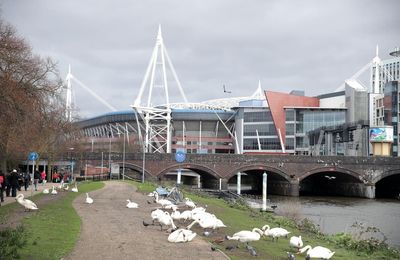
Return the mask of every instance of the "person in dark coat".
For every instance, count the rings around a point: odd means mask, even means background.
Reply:
[[[17,190],[19,186],[18,180],[19,176],[16,169],[14,169],[10,175],[10,179],[11,191],[12,197],[16,197],[17,193]]]
[[[37,191],[39,181],[41,177],[41,175],[38,169],[36,169],[34,173],[34,181],[35,191]]]
[[[11,175],[9,172],[6,176],[6,183],[5,181],[6,189],[6,197],[9,197],[10,196],[11,188]]]
[[[24,186],[26,192],[28,188],[31,180],[30,174],[27,172],[25,173],[24,174]]]

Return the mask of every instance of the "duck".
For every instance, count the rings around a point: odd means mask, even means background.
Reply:
[[[326,259],[330,259],[335,253],[336,252],[333,252],[329,249],[321,246],[317,246],[313,248],[309,245],[307,245],[299,250],[300,253],[302,253],[306,252],[306,260],[310,260],[312,258]]]
[[[24,195],[22,194],[18,194],[15,199],[20,205],[24,206],[25,210],[38,210],[38,208],[36,204],[30,200],[26,199],[24,199]]]
[[[290,239],[289,243],[290,247],[293,247],[298,249],[299,250],[302,246],[303,248],[303,242],[301,236],[292,236]]]
[[[75,186],[72,188],[71,189],[72,192],[78,192],[78,190],[76,182],[75,181]]]
[[[190,208],[194,208],[192,209],[196,208],[196,206],[194,202],[189,198],[185,198],[185,205]]]
[[[175,243],[181,243],[188,242],[192,241],[197,234],[194,232],[190,230],[184,229],[180,228],[182,229],[178,229],[171,233],[168,237],[168,242]]]
[[[53,195],[57,195],[58,193],[54,186],[52,186],[52,189],[51,194]]]
[[[269,225],[264,225],[262,228],[262,229],[264,232],[265,236],[271,236],[273,240],[277,239],[280,237],[285,237],[287,238],[290,232],[283,228],[278,227],[270,229]]]
[[[252,231],[246,230],[240,231],[236,233],[231,236],[227,236],[225,237],[229,240],[236,240],[240,242],[245,243],[248,245],[249,242],[258,241],[264,234],[264,232],[258,228],[253,228]]]
[[[49,194],[49,189],[45,189],[41,192],[44,194]]]
[[[156,203],[160,204],[163,208],[168,205],[172,205],[173,203],[170,201],[166,199],[159,199],[159,197],[158,193],[155,193],[155,195]]]
[[[90,194],[86,193],[86,201],[84,201],[88,204],[92,204],[93,203],[93,199],[89,197],[89,195]]]
[[[138,204],[134,202],[131,202],[128,198],[127,201],[128,202],[126,206],[128,208],[138,208]]]

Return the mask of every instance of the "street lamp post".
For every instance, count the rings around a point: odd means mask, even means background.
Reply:
[[[145,175],[145,156],[146,150],[145,143],[143,143],[143,160],[142,175],[142,183],[144,183]]]
[[[123,149],[123,169],[122,176],[124,181],[125,179],[125,144],[126,132],[124,132],[124,136]]]

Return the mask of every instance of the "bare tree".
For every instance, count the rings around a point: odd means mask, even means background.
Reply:
[[[27,158],[28,152],[33,150],[38,151],[42,154],[53,153],[63,141],[66,133],[71,130],[70,124],[64,117],[65,112],[61,98],[62,82],[59,78],[55,62],[48,58],[43,58],[33,54],[31,48],[25,40],[19,36],[13,27],[5,23],[0,19],[0,138],[0,162],[2,171],[6,171],[8,162]]]

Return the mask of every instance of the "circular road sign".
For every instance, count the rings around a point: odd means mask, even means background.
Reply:
[[[38,153],[36,152],[31,152],[28,157],[29,162],[30,161],[34,161],[38,159]]]
[[[178,151],[177,153],[176,151],[175,157],[176,161],[180,163],[184,162],[186,158],[186,156],[184,152],[180,151]]]

